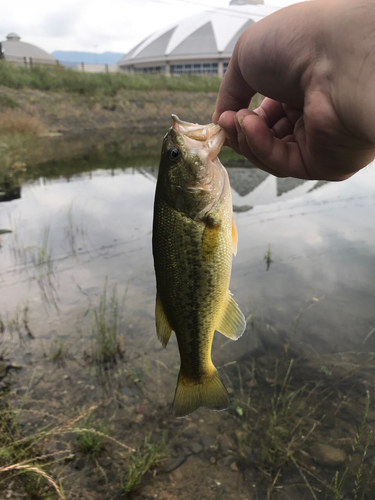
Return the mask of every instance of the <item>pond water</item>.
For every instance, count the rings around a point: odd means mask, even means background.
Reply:
[[[293,326],[293,321],[301,313],[298,340],[319,351],[337,351],[360,348],[369,332],[375,327],[375,233],[373,226],[375,199],[375,166],[370,166],[344,183],[336,183],[280,179],[251,168],[229,167],[235,218],[239,234],[239,251],[233,262],[231,289],[245,314],[256,313],[275,328]],[[94,160],[91,171],[82,173],[77,161],[77,173],[51,179],[43,176],[22,186],[21,198],[0,205],[0,229],[10,229],[12,233],[2,235],[0,287],[2,316],[9,317],[24,304],[28,304],[30,321],[50,321],[53,316],[60,318],[87,305],[87,297],[101,293],[105,279],[117,284],[123,293],[126,287],[126,311],[134,317],[151,320],[146,340],[153,335],[153,326],[155,286],[151,246],[152,210],[158,165],[122,168],[117,158],[111,169],[96,168]],[[243,353],[244,343],[251,345],[251,339],[244,338],[237,343],[239,351]],[[365,342],[375,347],[375,337]],[[268,266],[265,255],[269,252]]]
[[[65,167],[48,166],[39,170],[38,177],[23,183],[19,199],[0,204],[0,229],[12,231],[1,235],[0,261],[0,316],[7,330],[3,334],[4,356],[26,367],[19,373],[16,385],[20,394],[29,389],[29,381],[47,373],[51,376],[40,385],[47,394],[54,393],[61,382],[63,406],[80,406],[102,397],[91,363],[95,340],[95,312],[100,311],[100,299],[106,286],[108,299],[117,285],[120,349],[130,363],[122,371],[136,383],[142,376],[146,392],[169,410],[173,397],[179,362],[176,342],[172,338],[166,350],[162,350],[155,333],[154,318],[155,283],[151,247],[152,212],[158,160],[154,157],[135,167],[120,158],[110,157],[104,161],[70,161],[68,174]],[[232,188],[235,220],[239,235],[238,253],[233,262],[231,289],[250,326],[240,340],[234,343],[216,333],[213,348],[213,358],[216,366],[227,365],[259,349],[294,349],[300,353],[323,356],[345,352],[375,352],[375,280],[375,164],[371,165],[345,182],[335,183],[279,179],[237,162],[232,168],[229,160],[228,167]],[[54,357],[59,347],[78,363],[71,363],[68,373],[79,385],[69,386],[62,381],[64,370],[46,368],[45,362]],[[203,410],[198,411],[199,416],[208,414]],[[369,373],[369,384],[375,382]],[[78,388],[86,387],[85,395]],[[83,368],[82,360],[89,360]]]

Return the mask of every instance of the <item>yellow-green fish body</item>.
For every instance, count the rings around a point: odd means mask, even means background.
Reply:
[[[229,404],[228,393],[219,378],[211,359],[211,348],[215,329],[235,340],[241,336],[245,328],[245,319],[229,292],[232,257],[232,253],[236,251],[237,234],[233,219],[231,194],[228,174],[216,157],[225,139],[224,134],[220,127],[213,124],[202,126],[181,121],[172,114],[172,127],[164,139],[155,196],[153,238],[153,250],[157,285],[156,314],[157,335],[165,348],[172,332],[176,332],[181,360],[181,365],[174,403],[175,416],[185,416],[202,406],[215,410],[226,409]]]

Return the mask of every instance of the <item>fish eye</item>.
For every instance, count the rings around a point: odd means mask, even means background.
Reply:
[[[167,153],[168,155],[169,160],[174,161],[178,160],[179,159],[181,155],[181,151],[176,147],[172,147],[174,148],[170,148]]]

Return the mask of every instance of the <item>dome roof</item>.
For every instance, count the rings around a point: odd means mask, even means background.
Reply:
[[[236,42],[240,35],[248,26],[274,12],[278,8],[261,4],[251,4],[241,5],[237,4],[221,9],[215,9],[194,15],[172,24],[156,32],[144,40],[123,57],[118,64],[122,67],[139,63],[145,63],[193,59],[203,59],[223,57],[230,57]]]
[[[24,42],[20,42],[20,36],[15,33],[9,33],[6,37],[6,41],[1,41],[2,50],[4,54],[6,60],[22,62],[25,57],[29,60],[30,57],[34,61],[40,63],[56,63],[56,59],[51,55],[47,52],[40,48],[34,45]]]

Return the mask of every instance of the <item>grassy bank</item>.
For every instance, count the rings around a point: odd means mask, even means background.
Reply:
[[[104,73],[98,74],[77,72],[60,66],[36,66],[31,68],[0,61],[0,192],[10,192],[20,185],[23,170],[37,164],[53,161],[58,161],[86,155],[96,149],[107,148],[116,144],[117,153],[134,156],[130,135],[141,134],[146,142],[150,135],[161,137],[153,148],[154,154],[159,155],[161,138],[170,125],[170,117],[173,112],[183,120],[199,123],[210,123],[221,79],[217,77],[188,75],[166,77],[165,75],[142,75],[118,73]],[[257,106],[262,98],[257,95],[252,105]],[[140,148],[134,154],[139,154]]]
[[[92,95],[97,94],[109,96],[114,96],[121,90],[163,90],[193,92],[218,92],[221,79],[215,76],[207,76],[185,75],[168,77],[162,74],[151,75],[118,73],[88,73],[80,72],[61,66],[36,66],[31,68],[0,61],[0,82],[5,86],[16,89],[27,88],[49,91],[59,91],[70,92],[85,95]]]

